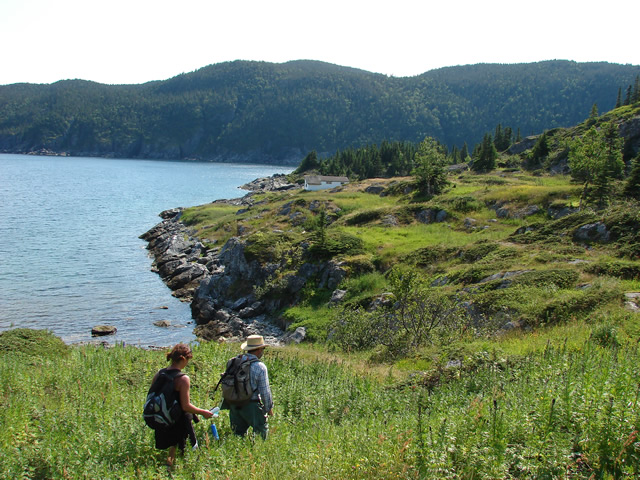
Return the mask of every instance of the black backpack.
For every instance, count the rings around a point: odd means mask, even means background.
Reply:
[[[222,397],[229,404],[237,406],[243,406],[249,403],[254,392],[250,382],[251,378],[250,368],[252,364],[259,361],[257,358],[247,358],[242,354],[232,358],[227,363],[225,372],[221,374],[221,378],[218,384],[222,386]]]
[[[185,375],[178,370],[173,370],[161,369],[157,378],[150,388],[144,406],[143,413],[143,417],[147,425],[154,430],[167,428],[173,425],[179,419],[183,412],[180,406],[178,392],[174,388],[174,380]]]

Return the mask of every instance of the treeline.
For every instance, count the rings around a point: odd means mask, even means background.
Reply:
[[[317,151],[311,151],[302,161],[294,174],[300,174],[305,172],[314,171],[322,175],[345,176],[354,179],[401,176],[409,175],[413,169],[415,156],[417,149],[416,145],[410,142],[392,142],[385,140],[380,145],[371,144],[358,148],[350,148],[323,159],[319,158]]]
[[[431,71],[417,77],[399,78],[313,61],[299,61],[280,64],[238,61],[214,65],[167,80],[138,85],[106,85],[79,80],[62,81],[49,85],[20,84],[0,86],[0,151],[24,153],[45,149],[74,155],[268,162],[297,164],[307,152],[315,150],[324,157],[381,141],[418,143],[427,136],[435,138],[452,151],[467,142],[470,146],[479,143],[498,121],[517,126],[524,135],[535,134],[551,128],[576,124],[587,116],[594,102],[607,111],[614,106],[616,89],[631,82],[640,72],[639,66],[559,61],[512,65],[480,65],[453,67]]]
[[[293,174],[300,174],[313,171],[322,175],[339,176],[346,176],[355,180],[360,180],[368,178],[403,176],[411,175],[416,167],[416,155],[420,146],[416,143],[384,140],[381,144],[370,144],[357,148],[349,148],[322,159],[315,150],[308,153]],[[507,150],[513,143],[521,140],[519,129],[515,135],[511,127],[503,127],[498,123],[494,135],[486,132],[482,141],[475,146],[470,153],[466,141],[461,148],[454,146],[450,149],[442,143],[432,139],[438,150],[441,154],[445,164],[451,165],[464,163],[475,164],[474,168],[480,171],[490,170],[495,167],[495,161],[499,152]]]

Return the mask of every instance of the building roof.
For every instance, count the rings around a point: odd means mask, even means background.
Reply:
[[[307,184],[314,185],[319,185],[323,182],[335,182],[348,183],[349,181],[348,177],[344,176],[332,176],[310,175],[306,175],[304,178]]]

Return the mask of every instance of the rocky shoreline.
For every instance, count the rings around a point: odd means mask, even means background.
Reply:
[[[181,222],[182,207],[161,212],[160,217],[164,220],[139,237],[148,242],[147,248],[154,259],[152,268],[172,291],[172,295],[183,301],[191,304],[192,317],[197,325],[193,333],[200,339],[210,341],[238,341],[251,334],[262,334],[270,345],[301,341],[305,336],[304,328],[286,334],[286,325],[279,324],[271,315],[279,306],[260,301],[253,293],[253,287],[262,275],[259,265],[249,265],[244,256],[244,245],[241,239],[233,237],[224,246],[209,248],[194,236],[194,231]],[[276,175],[267,178],[257,179],[241,187],[251,191],[242,198],[213,201],[248,209],[253,203],[253,194],[258,192],[293,189],[300,186],[287,182],[285,175]],[[246,295],[229,294],[232,292],[246,291]]]

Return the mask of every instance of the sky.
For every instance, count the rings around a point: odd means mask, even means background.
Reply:
[[[278,0],[0,0],[0,85],[16,83],[51,83],[65,79],[83,79],[109,84],[134,84],[166,79],[213,64],[237,60],[254,60],[280,63],[300,59],[318,60],[398,77],[413,76],[441,67],[482,63],[522,63],[558,59],[586,62],[596,61],[640,65],[640,50],[636,25],[640,10],[640,2],[636,0],[612,0],[598,3],[572,0],[538,0],[530,2],[507,0],[326,0],[322,1]]]

